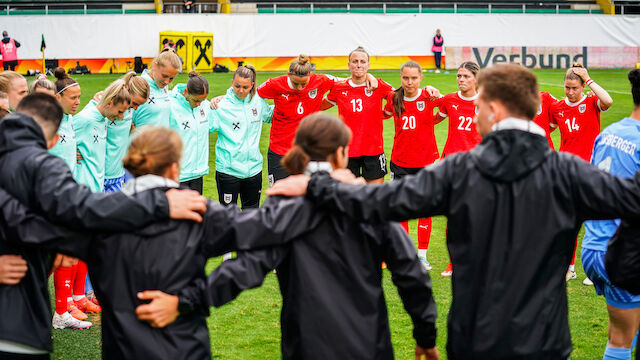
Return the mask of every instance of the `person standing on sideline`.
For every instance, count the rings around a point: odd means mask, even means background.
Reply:
[[[605,256],[608,241],[615,233],[620,223],[620,219],[613,220],[595,220],[585,222],[585,232],[582,243],[581,254],[582,265],[586,274],[593,284],[598,295],[604,295],[609,316],[608,342],[605,350],[603,359],[608,360],[612,359],[630,360],[635,336],[640,324],[640,295],[635,295],[611,283],[605,267]],[[640,69],[635,69],[629,72],[628,77],[632,86],[632,95],[634,103],[634,109],[631,115],[605,128],[596,139],[591,159],[591,163],[602,170],[624,178],[632,178],[640,168]]]
[[[2,32],[3,37],[0,43],[0,54],[2,55],[3,67],[5,71],[8,70],[15,71],[16,67],[18,63],[17,50],[21,45],[19,42],[14,39],[9,37],[8,33],[6,30]]]
[[[357,181],[350,172],[293,176],[273,186],[268,195],[304,195],[329,213],[341,212],[354,220],[376,223],[442,215],[448,216],[447,246],[454,268],[452,279],[452,302],[448,319],[448,359],[568,359],[572,349],[568,317],[566,270],[571,260],[575,238],[584,220],[626,217],[640,220],[640,173],[632,179],[622,179],[601,171],[577,157],[549,149],[544,130],[533,122],[541,102],[536,77],[531,71],[517,64],[503,64],[484,69],[478,76],[479,92],[476,122],[483,141],[471,151],[452,155],[403,179],[374,186],[339,184],[332,176],[350,182]]]
[[[436,34],[433,39],[432,50],[434,54],[436,68],[435,72],[439,74],[441,67],[441,60],[444,41],[443,37],[442,37],[440,29],[436,29]]]

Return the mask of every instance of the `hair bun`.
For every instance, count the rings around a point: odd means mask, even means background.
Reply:
[[[197,72],[193,70],[189,72],[188,75],[189,78],[196,77],[194,76],[198,76],[201,75]]]
[[[63,67],[56,67],[54,71],[54,75],[57,79],[61,80],[69,77],[66,71]]]
[[[572,66],[572,68],[584,68],[583,64],[579,63],[573,63]]]
[[[300,65],[304,65],[308,63],[309,62],[309,58],[308,56],[304,54],[300,54],[297,59],[297,60]]]

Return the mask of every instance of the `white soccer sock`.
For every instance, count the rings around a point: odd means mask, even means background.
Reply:
[[[425,258],[426,260],[427,254],[427,249],[418,249],[418,257]]]
[[[78,301],[86,297],[84,296],[86,295],[72,295],[72,299],[75,301]]]
[[[569,267],[569,271],[575,272],[575,265],[570,265]]]

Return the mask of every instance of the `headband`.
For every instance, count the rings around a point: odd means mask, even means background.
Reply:
[[[74,86],[79,86],[79,85],[76,81],[75,83],[68,85],[59,91],[58,90],[57,94],[61,94],[63,92],[67,89]]]

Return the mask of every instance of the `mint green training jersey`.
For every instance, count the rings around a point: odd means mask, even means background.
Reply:
[[[60,137],[55,146],[48,151],[50,153],[59,157],[67,163],[72,174],[73,174],[76,166],[76,143],[72,120],[73,116],[69,114],[64,114],[57,133]]]
[[[132,121],[132,115],[133,109],[129,108],[123,115],[123,119],[107,120],[107,126],[105,175],[105,179],[113,179],[122,177],[125,173],[122,160],[128,151],[130,140],[130,132]]]
[[[170,121],[169,119],[170,128],[176,131],[181,136],[183,143],[183,149],[181,163],[180,182],[184,182],[201,177],[209,173],[209,142],[210,124],[209,113],[211,112],[209,101],[203,101],[200,106],[192,109],[189,103],[182,94],[186,88],[186,84],[177,84],[172,90]]]
[[[76,166],[74,174],[75,180],[79,183],[87,186],[94,192],[102,192],[104,185],[105,168],[107,125],[107,120],[98,110],[94,103],[89,103],[84,109],[73,117],[73,126],[78,150],[83,158]]]
[[[249,95],[243,99],[239,99],[234,93],[232,88],[229,88],[224,98],[219,102],[217,110],[211,111],[212,122],[211,131],[218,131],[218,139],[215,146],[216,162],[216,171],[239,178],[244,179],[254,176],[262,171],[263,159],[259,146],[262,129],[262,122],[271,123],[274,107],[268,104],[256,93],[253,97]]]
[[[149,83],[150,89],[149,97],[145,103],[139,106],[137,110],[133,111],[133,115],[132,120],[134,125],[138,128],[145,125],[153,125],[169,127],[169,117],[171,106],[171,96],[168,87],[160,88],[149,75],[147,70],[145,69],[141,76]]]

